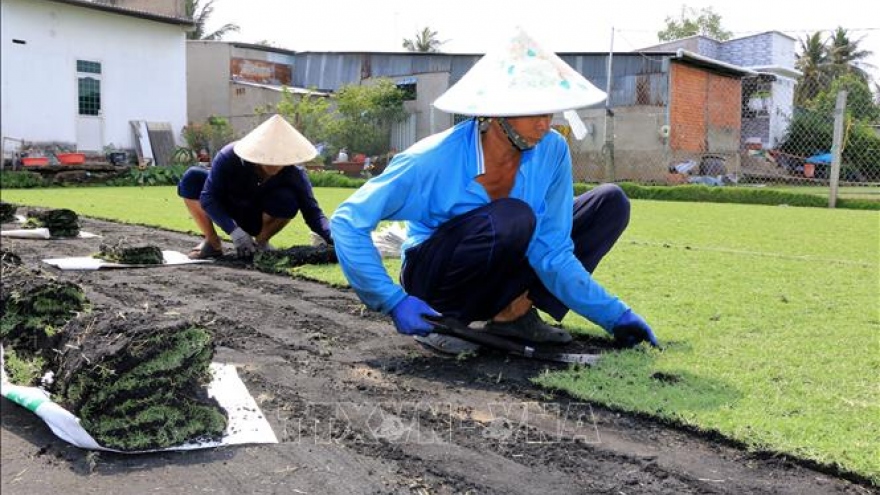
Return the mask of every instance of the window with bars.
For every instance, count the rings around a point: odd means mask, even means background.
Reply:
[[[77,60],[77,72],[84,73],[101,74],[101,63],[92,61],[81,60]]]
[[[79,115],[94,116],[100,115],[101,111],[101,81],[100,76],[102,67],[100,62],[77,60],[78,84],[78,101]]]

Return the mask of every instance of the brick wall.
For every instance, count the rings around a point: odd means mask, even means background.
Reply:
[[[674,62],[670,67],[670,150],[699,153],[713,152],[718,153],[738,150],[741,124],[741,83],[739,79],[714,74],[702,69]]]
[[[676,63],[670,65],[670,148],[674,150],[701,152],[705,150],[707,125],[706,112],[707,91],[709,80],[709,74],[700,69]]]

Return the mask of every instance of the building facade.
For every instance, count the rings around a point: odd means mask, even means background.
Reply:
[[[185,35],[192,24],[190,20],[125,9],[121,7],[81,1],[17,0],[1,0],[0,7],[2,102],[0,126],[4,141],[35,143],[60,143],[84,152],[100,152],[107,146],[133,150],[136,146],[130,121],[142,121],[168,123],[176,136],[186,121],[186,80]]]

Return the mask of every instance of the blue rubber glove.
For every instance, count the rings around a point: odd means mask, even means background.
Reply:
[[[647,342],[654,347],[658,347],[658,341],[651,328],[643,318],[629,308],[618,320],[612,329],[612,334],[616,343],[622,347],[633,347],[642,342]]]
[[[433,330],[433,325],[424,319],[422,315],[441,316],[441,314],[436,311],[425,302],[418,298],[413,296],[407,296],[392,309],[391,314],[394,323],[399,333],[410,335],[428,335]]]

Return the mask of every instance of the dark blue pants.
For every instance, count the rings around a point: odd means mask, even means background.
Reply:
[[[272,218],[291,219],[298,214],[298,202],[294,191],[288,187],[278,187],[260,191],[258,196],[251,198],[216,198],[230,217],[244,230],[251,235],[258,235],[262,229],[264,212]],[[187,169],[178,184],[178,195],[186,199],[199,200],[204,185],[208,178],[209,171],[197,166]]]
[[[504,198],[452,219],[438,228],[428,240],[417,246],[407,250],[400,282],[408,293],[424,300],[439,312],[466,322],[491,319],[527,290],[535,306],[561,321],[569,309],[545,288],[530,265],[525,254],[536,226],[536,219],[530,207],[521,200]],[[612,183],[597,187],[575,199],[572,232],[575,254],[588,272],[592,273],[626,228],[630,215],[630,204],[622,190]]]

